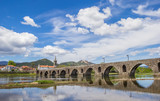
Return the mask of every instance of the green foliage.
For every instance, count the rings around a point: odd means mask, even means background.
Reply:
[[[95,75],[95,71],[93,69],[91,72],[91,75]]]
[[[33,68],[37,68],[36,67],[35,63],[31,63],[31,67]]]
[[[23,66],[29,66],[34,68],[38,67],[39,63],[41,65],[48,65],[53,66],[53,62],[47,59],[40,59],[42,60],[32,61],[34,62],[29,62],[17,63],[17,66],[20,66],[18,67]]]
[[[66,65],[58,65],[57,68],[66,67]]]
[[[16,63],[15,62],[10,60],[8,63],[8,65],[11,65],[16,66]]]
[[[117,73],[118,72],[115,67],[112,67],[110,71],[110,73]]]
[[[138,67],[136,70],[136,73],[152,73],[153,71],[149,68],[142,67]]]
[[[61,67],[74,66],[86,65],[93,64],[93,63],[86,61],[80,60],[82,61],[74,62],[75,61],[65,62],[60,64],[56,67]]]
[[[39,80],[35,82],[38,82],[38,84],[53,84],[55,82],[52,80]]]

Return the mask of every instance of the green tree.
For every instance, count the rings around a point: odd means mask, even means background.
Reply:
[[[36,68],[36,64],[32,62],[31,65],[32,68]]]
[[[15,62],[10,60],[8,63],[8,65],[11,65],[16,66],[16,63]]]

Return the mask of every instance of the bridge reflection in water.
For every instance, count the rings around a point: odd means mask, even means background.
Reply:
[[[126,78],[118,79],[118,77],[114,76],[112,76],[108,77],[110,76],[103,78],[105,77],[96,77],[92,76],[78,77],[79,78],[72,76],[68,78],[59,78],[61,77],[53,78],[48,78],[42,77],[38,79],[40,80],[44,79],[55,80],[61,80],[72,81],[76,81],[75,85],[84,86],[88,86],[88,87],[90,86],[102,88],[111,89],[119,90],[130,91],[147,92],[151,93],[155,93],[160,94],[160,78],[159,81],[157,77],[153,77],[153,76],[147,79],[138,79]]]

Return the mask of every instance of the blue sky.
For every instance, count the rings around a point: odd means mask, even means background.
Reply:
[[[49,58],[47,59],[53,60],[56,55],[59,62],[86,60],[96,63],[102,63],[105,56],[106,62],[125,61],[127,60],[126,55],[129,55],[131,61],[132,60],[154,58],[160,58],[160,42],[159,38],[160,34],[160,1],[158,0],[101,0],[33,0],[0,0],[0,43],[0,61],[5,61],[12,60],[18,62],[23,62],[32,61],[44,58]]]

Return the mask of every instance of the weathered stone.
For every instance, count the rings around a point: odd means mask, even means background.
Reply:
[[[111,68],[114,67],[118,70],[120,75],[128,77],[126,76],[134,76],[136,68],[142,64],[144,64],[148,66],[152,69],[155,74],[160,74],[160,58],[154,58],[156,59],[151,59],[137,60],[131,61],[115,62],[111,63],[97,64],[87,65],[79,66],[75,66],[59,68],[55,68],[51,70],[39,70],[37,71],[37,75],[46,76],[50,75],[49,76],[53,75],[57,76],[58,75],[62,76],[69,75],[67,76],[76,75],[83,75],[83,76],[87,75],[91,75],[91,71],[93,70],[95,71],[95,75],[98,76],[106,76],[108,75]]]

